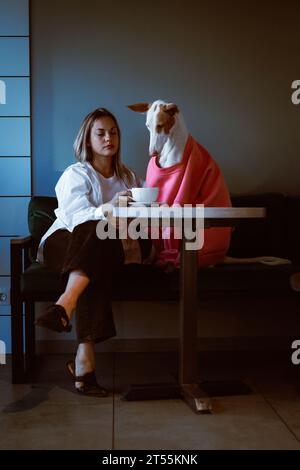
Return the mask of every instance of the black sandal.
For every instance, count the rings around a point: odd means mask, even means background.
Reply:
[[[92,371],[81,376],[75,376],[75,361],[68,361],[66,364],[68,371],[72,377],[75,382],[82,382],[82,385],[79,387],[75,387],[76,391],[82,395],[98,397],[104,397],[108,396],[108,391],[104,388],[98,384],[96,377],[95,371]]]
[[[46,313],[38,318],[35,323],[36,325],[47,328],[53,331],[60,332],[71,332],[72,327],[69,323],[69,318],[66,313],[65,309],[61,305],[55,304],[48,307]],[[67,323],[63,325],[63,319]]]

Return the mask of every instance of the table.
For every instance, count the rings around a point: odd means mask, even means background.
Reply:
[[[179,305],[180,315],[179,367],[178,372],[178,383],[170,385],[162,384],[152,386],[147,390],[142,386],[131,389],[123,398],[131,400],[137,399],[168,398],[182,397],[195,413],[211,412],[212,408],[211,399],[204,391],[198,381],[197,346],[197,278],[198,274],[197,257],[197,250],[186,250],[187,239],[183,229],[181,245],[180,288],[180,301]],[[128,207],[115,207],[113,215],[119,219],[138,218],[146,224],[153,219],[159,219],[160,224],[166,220],[172,226],[176,220],[181,218],[183,223],[189,218],[195,226],[199,213],[194,206],[186,213],[180,211],[180,207],[175,214],[173,208],[164,207],[164,211],[159,211],[159,207],[142,207]],[[266,208],[248,207],[239,208],[235,207],[217,208],[205,207],[200,210],[200,218],[205,228],[221,226],[227,227],[236,225],[240,220],[262,218],[266,216]]]

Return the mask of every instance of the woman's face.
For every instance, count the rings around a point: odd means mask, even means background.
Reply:
[[[90,144],[93,154],[93,158],[102,157],[110,157],[114,156],[117,152],[119,148],[119,139],[118,130],[116,126],[114,121],[109,117],[103,117],[96,120],[93,125],[91,129],[90,140]]]

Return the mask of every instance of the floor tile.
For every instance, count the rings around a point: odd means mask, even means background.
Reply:
[[[151,401],[139,402],[126,402],[116,399],[115,414],[115,449],[122,449],[275,449],[295,449],[300,450],[300,444],[288,430],[271,408],[260,395],[253,394],[248,396],[222,397],[213,400],[214,407],[217,411],[212,414],[195,414],[180,400]]]
[[[241,396],[217,397],[213,399],[213,413],[196,415],[181,399],[129,402],[122,400],[120,394],[132,383],[176,382],[178,360],[176,353],[119,353],[97,354],[97,374],[102,384],[111,390],[111,396],[104,398],[83,397],[74,391],[73,383],[66,371],[65,363],[71,357],[67,355],[39,356],[33,382],[27,384],[11,385],[8,367],[0,367],[0,449],[179,449],[300,449],[300,386],[297,371],[292,374],[285,364],[274,361],[267,365],[256,359],[252,364],[236,353],[216,354],[201,354],[199,358],[200,376],[205,381],[242,379],[251,386],[253,393]]]
[[[300,443],[300,380],[297,372],[290,369],[286,371],[270,370],[266,371],[252,372],[251,379],[255,385],[256,389],[264,398],[278,416],[286,425],[292,434],[293,433]]]
[[[101,377],[101,383],[111,391],[110,396],[103,398],[81,396],[74,389],[74,384],[65,367],[66,362],[70,357],[62,355],[51,355],[37,358],[34,380],[27,384],[12,385],[6,371],[0,377],[0,449],[108,449],[112,448],[113,404],[113,355],[97,355],[98,363],[97,375]]]
[[[147,353],[131,353],[116,353],[115,364],[115,389],[117,392],[121,392],[127,389],[130,384],[145,383],[175,382],[177,375],[177,353],[159,353],[155,352]]]
[[[0,444],[0,449],[25,449],[29,450],[46,449],[110,449],[112,445],[112,401],[106,398],[96,405],[57,405],[44,402],[32,409],[24,411],[2,412],[0,416],[1,437]]]
[[[253,393],[249,395],[239,396],[218,397],[213,400],[214,408],[214,413],[207,415],[203,414],[197,415],[190,410],[187,405],[180,400],[167,400],[126,402],[116,398],[115,405],[115,445],[117,449],[258,449],[300,449],[300,444],[292,433],[263,396],[256,392],[257,382],[248,373],[249,366],[242,358],[230,353],[222,355],[208,355],[202,354],[199,361],[201,368],[201,376],[204,381],[241,379],[252,387]],[[132,353],[120,354],[116,355],[116,391],[123,391],[131,383],[148,383],[176,381],[177,363],[177,354],[145,353],[136,354]]]

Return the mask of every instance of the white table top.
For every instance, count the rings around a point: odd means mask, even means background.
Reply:
[[[139,218],[162,219],[166,218],[175,219],[187,218],[187,219],[199,217],[206,219],[240,219],[263,218],[266,216],[266,209],[262,207],[205,207],[203,212],[203,207],[170,207],[160,206],[156,207],[136,206],[129,206],[127,207],[115,207],[113,213],[114,217],[125,218]]]

